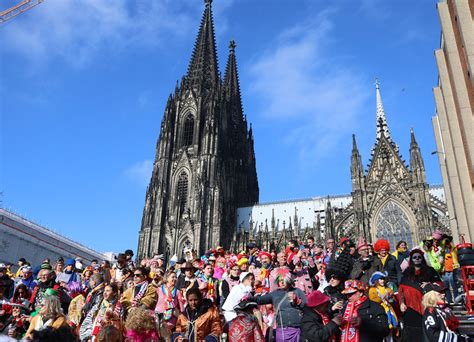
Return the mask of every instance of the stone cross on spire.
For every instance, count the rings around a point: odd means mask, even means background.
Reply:
[[[384,109],[380,92],[379,82],[377,78],[376,78],[375,82],[376,92],[376,115],[377,139],[381,138],[382,135],[389,139],[391,139],[389,130]]]

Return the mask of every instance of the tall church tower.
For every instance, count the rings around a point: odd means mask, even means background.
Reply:
[[[169,257],[175,254],[181,256],[185,248],[192,248],[202,253],[206,250],[219,245],[229,248],[235,228],[236,208],[257,203],[259,194],[252,128],[248,129],[246,118],[243,113],[235,50],[235,41],[230,42],[228,59],[224,77],[221,79],[218,66],[212,10],[212,0],[205,0],[205,9],[187,73],[169,96],[162,121],[151,179],[147,189],[138,246],[138,258],[142,259],[163,252]]]

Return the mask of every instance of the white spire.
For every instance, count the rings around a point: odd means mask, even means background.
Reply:
[[[390,135],[383,105],[380,93],[379,84],[377,77],[375,81],[376,93],[376,120],[377,134],[377,138],[380,138],[383,134],[386,138],[391,139]]]

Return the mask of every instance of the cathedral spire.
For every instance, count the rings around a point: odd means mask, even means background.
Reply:
[[[364,176],[364,172],[362,164],[362,160],[357,146],[355,134],[352,134],[352,141],[353,147],[352,145],[351,168],[351,174],[353,190],[360,190],[363,186]]]
[[[205,88],[209,88],[217,86],[219,81],[218,64],[216,49],[212,8],[211,4],[213,0],[205,0],[205,10],[201,22],[198,35],[195,44],[191,60],[186,77],[189,85],[197,86],[201,85]]]
[[[389,139],[391,139],[386,117],[380,92],[380,89],[378,80],[377,78],[375,82],[376,92],[376,116],[377,138],[379,139],[382,135]]]
[[[234,40],[231,40],[229,44],[229,55],[226,67],[224,78],[224,88],[228,99],[236,101],[236,104],[240,110],[242,107],[240,88],[236,58],[235,53],[236,44]]]
[[[415,137],[415,134],[413,128],[411,130],[410,157],[410,166],[413,176],[418,183],[426,183],[426,179],[424,163],[422,158],[421,151]]]

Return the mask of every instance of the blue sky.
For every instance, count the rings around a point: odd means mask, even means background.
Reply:
[[[2,122],[2,164],[1,185],[4,206],[99,251],[117,251],[136,247],[143,205],[166,99],[187,68],[204,6],[200,0],[127,1],[123,0],[46,0],[41,5],[1,26],[0,107]],[[428,181],[437,185],[442,181],[436,158],[430,154],[436,149],[431,122],[435,110],[432,89],[438,81],[434,53],[441,41],[435,0],[408,1],[346,0],[333,1],[295,0],[214,0],[213,4],[220,68],[224,72],[229,39],[235,39],[244,109],[249,121],[253,123],[261,202],[347,193],[351,191],[350,172],[351,134],[355,132],[364,163],[368,162],[375,137],[375,100],[374,77],[379,78],[389,126],[403,156],[409,161],[410,127],[414,129],[424,157]],[[0,10],[16,1],[8,0]]]

